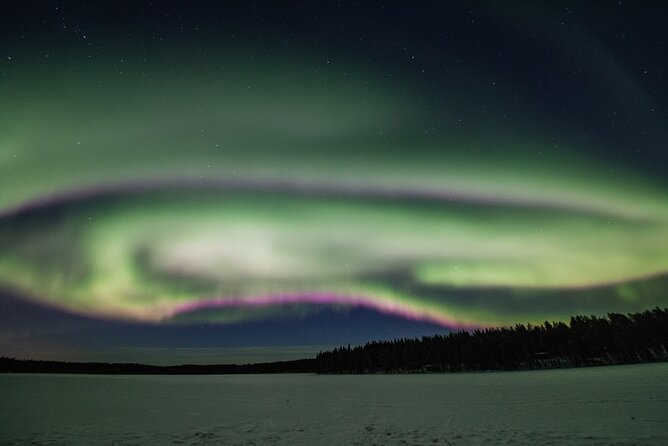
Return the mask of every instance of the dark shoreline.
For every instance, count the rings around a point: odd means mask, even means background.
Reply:
[[[200,365],[190,364],[167,366],[163,366],[128,363],[92,363],[28,360],[21,360],[13,358],[0,357],[0,374],[83,375],[105,375],[110,376],[133,375],[156,376],[233,375],[256,374],[307,374],[330,375],[400,375],[433,374],[490,373],[586,368],[659,363],[668,362],[668,357],[650,361],[622,362],[609,363],[597,362],[584,363],[576,365],[532,367],[507,369],[471,369],[444,371],[423,369],[415,370],[410,370],[363,372],[320,372],[312,365],[316,359],[304,359],[271,363]]]

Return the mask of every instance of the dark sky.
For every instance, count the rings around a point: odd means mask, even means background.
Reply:
[[[30,358],[154,362],[238,362],[303,357],[334,345],[447,332],[451,329],[566,319],[572,314],[638,311],[666,304],[668,257],[664,248],[668,235],[667,72],[668,7],[660,1],[524,2],[229,2],[225,1],[103,2],[7,1],[0,12],[0,354]]]

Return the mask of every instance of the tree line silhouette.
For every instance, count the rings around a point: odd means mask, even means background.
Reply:
[[[167,366],[150,365],[134,363],[73,362],[28,360],[4,357],[0,357],[0,373],[50,373],[73,374],[107,374],[111,375],[128,374],[167,375],[198,375],[231,374],[289,373],[311,373],[315,371],[314,358],[287,361],[282,361],[266,363],[244,364],[218,364],[204,365],[190,364]]]
[[[644,312],[625,315],[612,312],[603,318],[595,316],[573,316],[568,325],[562,322],[546,323],[536,326],[519,324],[512,327],[490,328],[482,330],[452,332],[446,335],[426,336],[419,339],[400,339],[391,341],[371,342],[355,348],[341,347],[328,352],[320,352],[316,358],[317,373],[390,373],[413,372],[451,372],[497,370],[519,370],[668,361],[668,309],[655,308]]]
[[[314,358],[254,364],[237,364],[157,366],[132,363],[92,363],[26,360],[0,357],[0,372],[29,373],[139,374],[183,375],[194,374],[313,373],[330,374],[442,372],[456,372],[494,370],[521,370],[668,361],[668,308],[651,310],[625,315],[610,312],[607,317],[587,316],[573,316],[568,325],[562,322],[544,323],[538,326],[517,324],[513,327],[504,327],[452,332],[446,335],[425,336],[421,338],[371,342],[354,348],[347,346],[320,353]]]

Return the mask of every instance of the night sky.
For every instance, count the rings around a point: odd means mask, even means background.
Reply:
[[[243,362],[299,358],[339,344],[444,333],[454,329],[566,320],[572,315],[639,311],[668,304],[668,44],[668,7],[659,1],[543,2],[102,2],[8,1],[0,8],[0,354],[24,358],[172,363]]]

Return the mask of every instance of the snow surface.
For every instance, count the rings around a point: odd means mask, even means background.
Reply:
[[[0,444],[188,444],[197,445],[232,444],[255,445],[277,444],[296,445],[327,444],[377,445],[562,444],[615,444],[668,445],[668,363],[563,370],[456,374],[337,376],[297,375],[151,376],[0,375]]]

